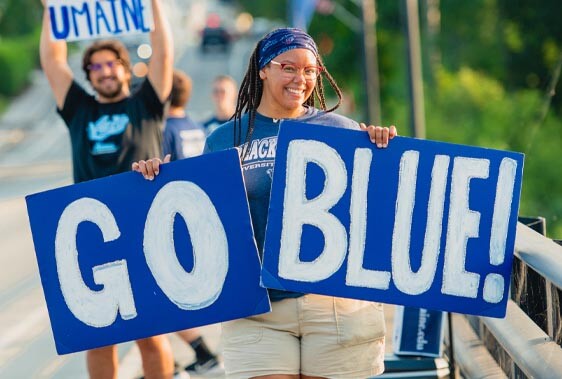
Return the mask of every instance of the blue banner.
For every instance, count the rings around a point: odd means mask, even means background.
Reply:
[[[160,175],[153,181],[147,181],[138,173],[130,172],[32,195],[26,197],[29,216],[42,284],[58,353],[64,354],[267,312],[271,309],[266,290],[259,286],[260,267],[237,150],[230,150],[169,163],[161,167]]]
[[[270,288],[362,299],[409,306],[502,318],[506,312],[523,168],[523,154],[402,137],[395,137],[386,149],[377,149],[363,132],[285,121],[282,125],[279,134],[262,269],[262,284]]]
[[[394,354],[399,355],[416,356],[439,357],[442,355],[443,345],[443,336],[446,312],[410,307],[396,306],[393,321],[394,326],[392,347]]]

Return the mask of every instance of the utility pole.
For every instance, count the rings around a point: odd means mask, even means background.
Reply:
[[[410,120],[413,136],[419,138],[425,138],[425,119],[424,104],[423,81],[421,65],[421,56],[418,0],[403,0],[403,4],[405,11],[405,19],[408,56],[408,67],[410,106]]]
[[[376,9],[375,0],[362,0],[362,16],[364,63],[365,95],[365,112],[366,118],[365,122],[377,125],[381,125],[380,83],[379,78],[376,31]]]
[[[381,125],[381,117],[380,84],[379,75],[377,49],[376,26],[376,0],[353,0],[354,4],[361,8],[362,18],[360,19],[346,9],[336,1],[330,0],[317,0],[316,5],[318,12],[324,14],[332,14],[339,20],[356,33],[362,35],[363,51],[363,64],[364,94],[364,122],[370,124]]]

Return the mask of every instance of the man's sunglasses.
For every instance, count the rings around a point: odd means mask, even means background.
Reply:
[[[104,66],[106,66],[110,69],[112,69],[123,63],[120,59],[115,59],[117,60],[113,60],[99,63],[92,63],[87,66],[88,71],[98,71],[102,70]]]

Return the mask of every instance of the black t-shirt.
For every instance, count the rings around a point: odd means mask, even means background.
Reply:
[[[74,180],[76,183],[119,173],[131,170],[131,164],[136,161],[161,156],[162,129],[164,114],[164,107],[150,82],[146,79],[132,95],[121,101],[113,103],[100,103],[77,83],[73,82],[66,96],[63,108],[57,110],[65,122],[70,132],[72,151]]]

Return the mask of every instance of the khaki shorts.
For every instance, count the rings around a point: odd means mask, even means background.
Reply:
[[[370,302],[317,295],[307,295],[294,299],[287,299],[272,303],[272,312],[262,315],[222,323],[223,352],[228,379],[246,379],[258,376],[276,374],[300,374],[339,379],[354,379],[365,378],[382,373],[384,369],[385,337],[385,324],[382,304]]]

